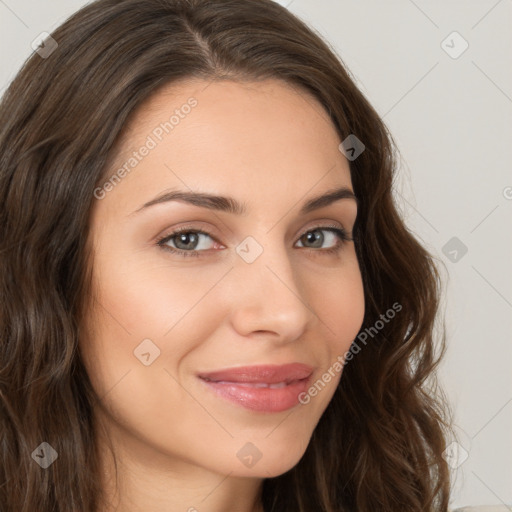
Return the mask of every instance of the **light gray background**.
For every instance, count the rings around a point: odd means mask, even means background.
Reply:
[[[408,225],[434,255],[446,264],[444,305],[449,348],[440,372],[441,380],[455,409],[457,430],[461,447],[450,459],[455,480],[451,505],[512,504],[512,274],[510,267],[512,260],[511,222],[512,216],[512,0],[452,0],[448,1],[404,0],[278,0],[316,29],[329,41],[348,67],[360,88],[386,122],[398,145],[402,156],[396,192],[398,202]],[[0,94],[32,51],[31,42],[43,31],[50,32],[86,2],[78,0],[0,0]],[[470,46],[458,58],[452,58],[444,49],[455,52],[462,48],[462,40],[451,37],[441,44],[455,30]],[[468,248],[463,257],[460,249],[443,248],[453,236]]]

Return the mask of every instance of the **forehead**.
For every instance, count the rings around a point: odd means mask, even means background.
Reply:
[[[249,128],[248,117],[254,122],[273,123],[295,121],[294,126],[301,131],[308,128],[302,122],[306,120],[320,128],[320,124],[326,132],[334,129],[327,113],[318,100],[312,93],[299,86],[276,79],[269,79],[257,81],[203,80],[190,78],[162,86],[141,104],[136,110],[128,127],[133,134],[142,128],[147,131],[156,120],[166,119],[193,97],[198,104],[192,109],[196,119],[209,117],[214,118],[219,129],[224,125],[223,121]],[[287,125],[287,132],[293,127]]]
[[[147,197],[165,188],[176,187],[224,193],[228,188],[231,196],[247,197],[247,192],[273,194],[276,199],[290,194],[299,198],[317,184],[322,189],[340,185],[351,186],[348,161],[338,149],[339,137],[327,113],[313,96],[299,88],[277,80],[250,82],[188,80],[163,87],[155,93],[137,109],[124,131],[116,158],[109,167],[110,175],[123,166],[129,170],[112,195],[120,199],[128,194]],[[152,148],[142,156],[133,156],[145,146]]]

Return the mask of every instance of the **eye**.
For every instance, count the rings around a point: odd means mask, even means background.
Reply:
[[[307,247],[312,249],[318,248],[324,244],[326,240],[329,242],[330,247],[320,252],[329,253],[340,251],[344,241],[348,241],[352,240],[347,234],[345,229],[334,226],[326,226],[310,229],[307,231],[298,239],[302,243],[303,238],[307,244],[314,244],[314,247]],[[321,232],[327,232],[328,236],[327,237]],[[331,245],[333,241],[335,245]]]
[[[208,251],[208,242],[201,243],[202,239],[209,238],[213,241],[213,246],[222,247],[209,233],[187,227],[177,229],[170,234],[164,236],[157,240],[157,244],[161,249],[171,253],[186,257],[193,256],[193,257],[204,256],[200,254]],[[302,245],[298,247],[312,250],[322,254],[339,252],[342,248],[345,241],[353,241],[344,229],[337,226],[318,226],[307,230],[300,236],[298,240]],[[322,248],[327,240],[329,247]],[[313,247],[306,246],[313,243]],[[329,234],[324,236],[323,231]],[[167,245],[171,242],[173,246]]]
[[[163,250],[183,256],[199,256],[199,252],[205,252],[204,244],[200,251],[198,251],[198,244],[201,240],[202,237],[207,237],[213,240],[212,236],[205,232],[206,231],[192,229],[187,227],[179,228],[170,234],[163,237],[158,240],[157,243]],[[179,247],[171,247],[167,245],[170,242]]]

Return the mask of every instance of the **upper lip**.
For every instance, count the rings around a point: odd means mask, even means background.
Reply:
[[[217,382],[221,381],[245,383],[263,383],[274,384],[284,382],[288,383],[297,380],[307,379],[313,373],[313,368],[308,365],[300,363],[292,363],[283,365],[261,365],[237,367],[202,373],[198,374],[199,377],[206,380]]]

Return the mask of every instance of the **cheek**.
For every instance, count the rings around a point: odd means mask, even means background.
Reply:
[[[155,259],[135,254],[134,256],[118,254],[110,247],[98,254],[94,267],[95,296],[94,307],[87,319],[89,333],[81,348],[90,370],[91,379],[95,381],[98,393],[111,388],[123,375],[130,371],[129,380],[142,380],[154,386],[157,372],[161,374],[159,378],[170,379],[165,369],[175,374],[182,360],[208,338],[222,317],[218,312],[219,302],[214,299],[219,290],[215,286],[225,273],[225,268],[211,269],[206,272],[191,267],[187,268],[166,262],[162,257],[156,264]],[[148,366],[144,365],[143,359],[150,362]],[[145,373],[139,375],[141,367]]]
[[[362,279],[357,261],[351,261],[349,265],[339,271],[314,282],[310,283],[315,311],[320,318],[324,325],[324,331],[329,341],[328,345],[331,350],[331,357],[335,357],[340,354],[345,352],[357,335],[362,325],[365,311],[365,304],[364,289]],[[337,354],[332,354],[334,349]]]
[[[200,437],[202,431],[213,428],[205,417],[205,412],[180,384],[180,363],[208,337],[219,321],[215,308],[215,293],[207,293],[226,272],[220,269],[202,277],[196,275],[192,280],[187,272],[164,264],[130,264],[130,259],[122,259],[118,265],[114,256],[98,259],[95,271],[96,301],[88,319],[87,339],[81,339],[81,348],[87,372],[112,425],[121,425],[148,444],[156,444],[161,451],[177,448],[172,436],[179,438],[184,451],[190,438]],[[149,353],[150,364],[145,366],[143,353]],[[180,422],[176,422],[176,411],[179,411]],[[142,342],[147,344],[139,351]]]
[[[343,374],[343,365],[344,359],[362,325],[365,311],[364,289],[362,279],[356,259],[347,263],[344,268],[320,279],[316,276],[314,282],[309,283],[310,289],[311,304],[319,318],[324,343],[318,351],[317,356],[321,362],[319,371],[300,401],[309,411],[311,417],[320,418],[331,400]]]
[[[201,313],[201,303],[224,273],[226,269],[216,268],[205,271],[196,267],[184,265],[180,262],[166,261],[165,257],[156,259],[152,254],[145,255],[135,254],[119,259],[106,255],[98,262],[97,279],[99,286],[98,300],[106,311],[131,335],[133,339],[151,337],[161,339],[172,336],[171,331],[178,327],[185,318],[196,317]]]

